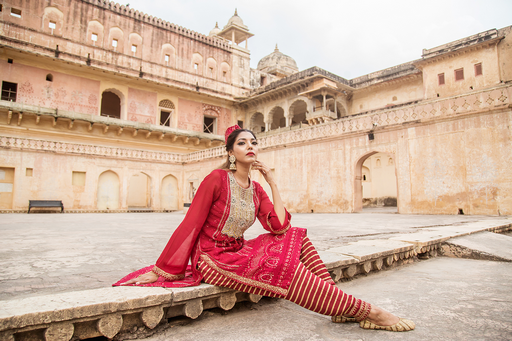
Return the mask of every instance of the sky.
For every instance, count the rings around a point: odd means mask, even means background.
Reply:
[[[421,58],[423,48],[428,49],[491,29],[498,29],[512,25],[512,0],[430,0],[426,1],[406,0],[307,0],[124,0],[123,5],[129,4],[132,8],[163,19],[207,36],[217,21],[221,30],[233,15],[236,7],[240,17],[254,35],[247,43],[251,54],[251,67],[255,69],[260,59],[273,52],[277,43],[281,52],[295,59],[300,70],[317,66],[346,79],[350,79]]]

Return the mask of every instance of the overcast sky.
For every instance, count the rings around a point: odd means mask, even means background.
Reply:
[[[206,35],[218,22],[221,29],[225,26],[236,8],[244,23],[255,36],[249,39],[249,49],[251,53],[251,67],[256,68],[258,60],[273,52],[276,42],[281,52],[295,59],[301,71],[314,65],[345,78],[349,79],[421,58],[422,48],[430,48],[491,29],[497,29],[512,25],[512,0],[430,0],[426,1],[404,0],[307,0],[126,0],[130,7]]]

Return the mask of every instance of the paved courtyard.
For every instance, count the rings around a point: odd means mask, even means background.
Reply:
[[[185,216],[182,212],[170,213],[68,214],[0,214],[0,263],[2,270],[0,274],[0,300],[107,287],[128,273],[137,269],[154,263],[167,242],[169,237]],[[379,213],[363,213],[359,214],[292,214],[292,225],[307,228],[309,237],[320,251],[362,239],[387,239],[396,234],[412,233],[422,228],[436,226],[449,226],[478,221],[494,221],[504,217],[454,215],[450,216],[428,215],[406,215]],[[259,223],[246,231],[246,238],[252,238],[261,233],[265,232]]]

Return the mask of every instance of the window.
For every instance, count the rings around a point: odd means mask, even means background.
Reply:
[[[392,101],[397,101],[397,96],[393,96],[392,99]]]
[[[170,55],[166,54],[164,57],[164,62],[165,60],[166,65],[168,65],[170,59]]]
[[[171,120],[172,114],[171,112],[162,110],[160,114],[160,125],[170,127],[171,125]]]
[[[8,62],[9,64],[13,64],[13,59],[9,58],[8,57]]]
[[[46,81],[53,82],[53,75],[51,74],[47,74],[46,79]]]
[[[482,64],[483,63],[479,63],[474,65],[475,71],[475,76],[479,76],[483,75]]]
[[[116,118],[121,119],[121,101],[118,95],[112,92],[108,91],[104,91],[102,95],[101,108],[101,116]]]
[[[112,41],[112,45],[114,48],[115,51],[118,45],[118,41],[117,39],[113,39]]]
[[[223,73],[223,80],[226,81],[227,73],[226,71],[223,71],[222,75]]]
[[[2,12],[3,6],[4,5],[0,4],[0,12]]]
[[[26,168],[26,176],[28,177],[32,177],[33,175],[33,168]]]
[[[445,83],[445,77],[444,73],[440,73],[439,75],[438,73],[438,85],[444,85]]]
[[[464,72],[463,68],[459,69],[458,69],[454,71],[455,73],[455,81],[464,80]]]
[[[237,123],[239,127],[243,129],[243,123],[245,122],[238,120]]]
[[[216,118],[212,117],[204,116],[203,132],[206,133],[216,134],[215,133]]]
[[[85,186],[86,172],[84,172],[72,171],[72,185],[75,186]]]
[[[49,27],[52,31],[53,33],[53,31],[56,27],[56,23],[52,21],[49,22]]]
[[[210,77],[213,77],[213,68],[211,67],[209,67],[209,73]]]
[[[137,45],[132,45],[131,47],[131,51],[135,54],[137,50]]]
[[[21,10],[15,8],[11,8],[11,12],[10,15],[18,18],[21,18],[21,12],[22,14]]]
[[[92,33],[91,35],[91,39],[94,43],[95,42],[98,40],[98,35],[96,33]]]
[[[196,72],[196,74],[198,69],[198,65],[196,62],[194,65],[194,69]]]
[[[2,84],[1,100],[16,102],[17,84],[15,83],[5,82],[5,80]]]

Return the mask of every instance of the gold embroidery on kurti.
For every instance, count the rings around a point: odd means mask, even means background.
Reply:
[[[253,186],[252,181],[249,188],[245,189],[240,186],[236,181],[232,173],[228,172],[231,196],[230,209],[229,215],[221,232],[229,237],[238,238],[242,237],[244,232],[254,223],[255,217],[255,208],[253,196]]]

